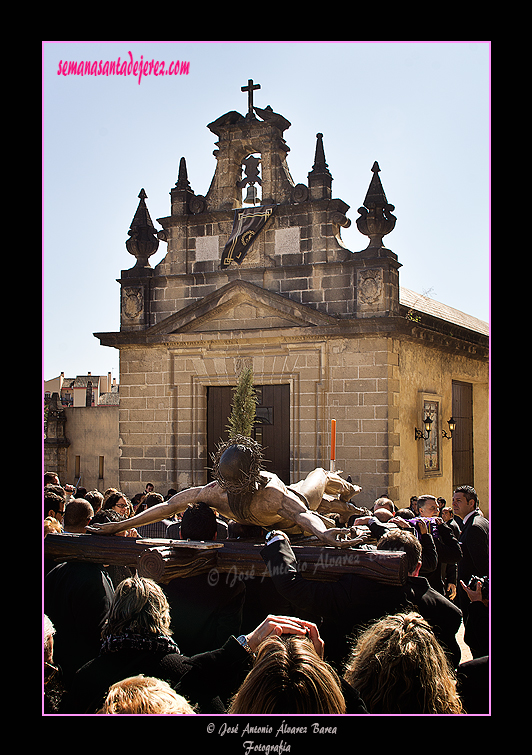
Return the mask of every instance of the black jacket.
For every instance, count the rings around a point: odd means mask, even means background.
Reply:
[[[165,680],[192,704],[196,706],[197,713],[223,714],[230,699],[237,691],[251,667],[251,655],[231,636],[222,647],[214,651],[187,657],[177,653],[132,650],[132,649],[103,653],[79,669],[70,688],[61,700],[60,714],[94,714],[100,709],[110,686],[123,679],[140,674]],[[367,710],[358,692],[341,678],[342,690],[346,704],[346,714],[368,714]]]
[[[246,590],[245,584],[226,574],[210,573],[172,579],[167,585],[161,585],[170,605],[173,638],[184,655],[191,656],[221,647],[229,636],[241,634],[242,617]]]
[[[460,650],[456,637],[461,623],[462,613],[455,605],[431,587],[424,577],[408,577],[405,586],[388,585],[357,575],[343,575],[336,581],[325,582],[305,578],[300,571],[294,554],[289,542],[283,539],[270,544],[261,549],[261,554],[268,567],[272,579],[278,591],[295,606],[305,611],[306,616],[311,613],[325,643],[325,658],[340,671],[352,644],[349,637],[369,622],[402,610],[416,610],[430,623],[437,637],[450,654],[452,663],[456,666],[460,660]],[[305,566],[299,565],[304,571]]]
[[[455,536],[453,529],[450,525],[444,522],[438,525],[438,536],[434,538],[438,561],[436,568],[426,571],[422,568],[420,574],[426,577],[430,585],[439,592],[444,595],[445,591],[443,582],[441,564],[456,564],[462,559],[463,553],[459,542]]]
[[[77,671],[67,693],[63,698],[60,712],[66,714],[95,714],[102,705],[109,687],[115,683],[131,676],[142,675],[155,677],[166,681],[192,704],[198,706],[197,713],[225,713],[224,702],[237,691],[250,667],[251,655],[231,636],[222,647],[216,650],[190,657],[173,652],[127,649],[100,654]]]
[[[489,575],[489,522],[477,509],[462,526],[459,541],[464,555],[458,564],[457,600],[462,610],[466,613],[469,607],[469,598],[460,585],[460,579],[467,585],[472,576],[484,577]]]
[[[106,570],[101,564],[71,561],[58,564],[46,575],[44,582],[44,610],[54,625],[56,632],[54,639],[54,662],[61,667],[64,681],[67,685],[77,669],[97,654],[101,643],[101,631],[114,594],[114,587]]]

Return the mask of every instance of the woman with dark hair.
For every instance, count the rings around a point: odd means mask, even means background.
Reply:
[[[111,509],[124,516],[128,516],[131,504],[125,495],[119,491],[116,491],[111,493],[104,501],[102,508],[104,510]]]

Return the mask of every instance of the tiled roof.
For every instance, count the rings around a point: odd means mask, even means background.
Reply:
[[[464,328],[487,335],[489,335],[489,324],[486,322],[422,295],[400,286],[400,304],[419,312],[424,313],[448,322],[451,322]]]
[[[87,387],[89,381],[91,382],[93,387],[97,386],[100,380],[100,376],[92,375],[78,375],[75,380],[74,387]]]
[[[101,395],[98,402],[98,406],[119,406],[120,400],[118,392],[110,392]]]
[[[74,378],[63,378],[63,388],[86,388],[89,381],[93,382],[92,383],[93,387],[97,386],[101,378],[100,376],[92,375],[79,375]]]

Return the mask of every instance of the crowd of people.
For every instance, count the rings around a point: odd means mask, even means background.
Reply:
[[[295,536],[227,521],[201,500],[191,505],[181,514],[117,533],[127,537],[214,541],[226,538],[262,540],[261,554],[270,576],[194,574],[159,585],[128,567],[76,561],[44,561],[44,714],[488,714],[489,706],[489,525],[472,486],[461,486],[453,492],[452,504],[430,495],[412,496],[408,507],[398,508],[390,498],[379,498],[367,513],[337,523],[368,534],[360,548],[405,552],[408,574],[405,585],[391,585],[350,573],[329,581],[309,580],[292,547]],[[44,474],[44,534],[85,534],[92,524],[125,520],[172,497],[176,491],[159,494],[151,483],[131,500],[119,490],[94,491],[61,484],[56,473]],[[472,659],[464,662],[457,636],[462,628]]]

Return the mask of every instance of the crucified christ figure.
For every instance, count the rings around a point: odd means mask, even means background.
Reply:
[[[268,530],[279,529],[291,534],[303,534],[314,535],[325,544],[337,547],[348,547],[359,542],[352,539],[353,532],[348,528],[338,528],[335,522],[324,514],[331,512],[361,514],[361,509],[350,503],[349,499],[362,489],[346,481],[337,473],[318,468],[309,473],[305,479],[289,487],[276,475],[261,469],[261,452],[259,444],[249,438],[238,436],[219,448],[213,471],[214,481],[204,486],[189,488],[179,492],[166,502],[156,505],[124,521],[89,526],[86,531],[96,534],[114,534],[123,530],[159,521],[185,510],[189,504],[201,501],[207,504],[225,517],[243,524],[258,525]]]

